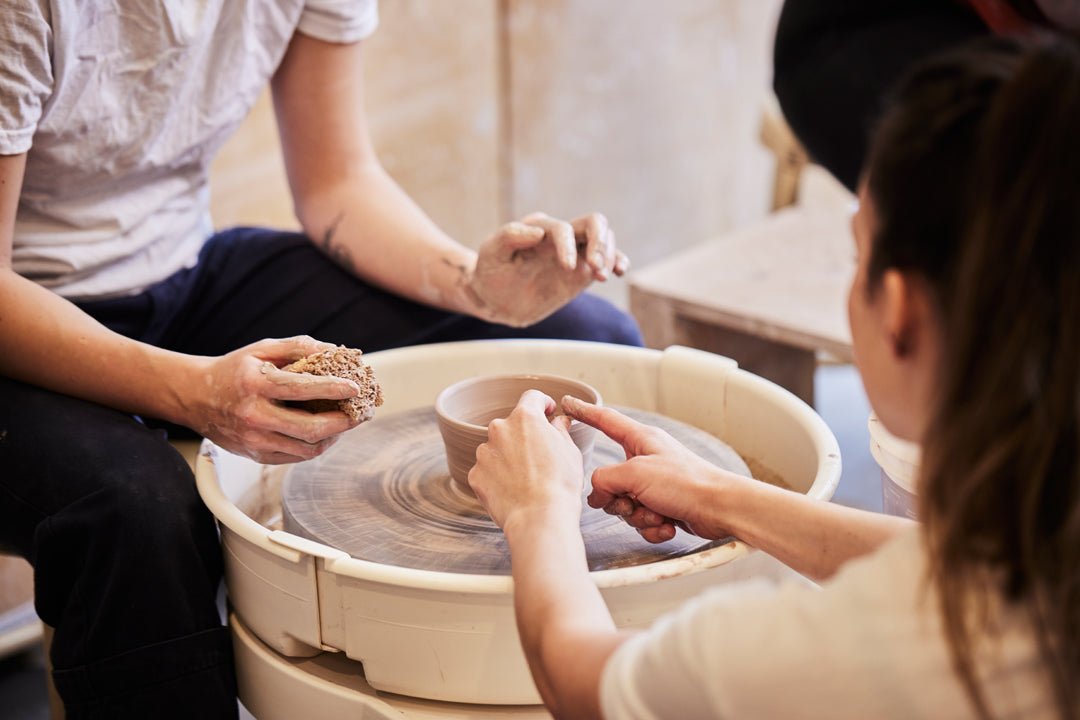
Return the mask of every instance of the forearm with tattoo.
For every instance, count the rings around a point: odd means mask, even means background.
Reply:
[[[343,210],[334,220],[323,234],[321,238],[317,240],[315,244],[325,255],[342,268],[354,274],[356,273],[356,266],[347,248],[343,243],[335,242],[334,237],[344,216]]]

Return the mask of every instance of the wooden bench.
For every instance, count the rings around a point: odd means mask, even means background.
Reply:
[[[648,347],[663,348],[676,343],[732,357],[742,367],[786,388],[813,405],[813,383],[819,355],[825,354],[841,362],[851,362],[851,341],[846,309],[847,293],[855,270],[854,249],[850,231],[850,214],[835,207],[814,208],[797,205],[776,212],[759,223],[701,243],[657,263],[632,272],[628,277],[630,310],[639,321]]]

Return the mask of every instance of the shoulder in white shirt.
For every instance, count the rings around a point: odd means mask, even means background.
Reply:
[[[773,588],[760,582],[719,587],[695,599],[621,646],[606,664],[601,683],[601,704],[606,720],[675,718],[898,718],[974,718],[972,707],[953,669],[940,622],[936,594],[927,586],[923,545],[917,529],[893,540],[874,555],[852,562],[823,587],[795,583]],[[980,668],[995,717],[1055,718],[1051,692],[1025,614],[1013,609],[1000,612],[1000,635],[987,641],[989,660]]]

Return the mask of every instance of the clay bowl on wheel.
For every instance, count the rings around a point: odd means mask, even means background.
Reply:
[[[601,404],[601,397],[597,390],[581,381],[559,375],[522,373],[484,376],[465,379],[447,387],[438,394],[435,404],[438,427],[445,446],[449,471],[452,479],[462,491],[472,494],[467,478],[470,470],[475,463],[477,447],[488,440],[488,425],[492,420],[508,417],[526,390],[536,389],[553,398],[557,406],[564,395],[569,395],[594,404]],[[569,430],[570,435],[582,454],[584,463],[588,465],[594,441],[595,429],[578,421],[572,421]],[[561,408],[557,407],[555,415],[562,414]]]

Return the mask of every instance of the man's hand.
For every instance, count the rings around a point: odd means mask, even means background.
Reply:
[[[286,407],[284,402],[320,399],[344,399],[357,396],[360,390],[352,381],[334,377],[288,372],[278,368],[314,353],[336,347],[305,336],[291,338],[262,340],[217,358],[208,358],[201,386],[193,388],[194,394],[187,403],[193,416],[189,426],[225,449],[264,463],[285,463],[301,461],[317,456],[331,446],[342,433],[359,424],[340,411],[313,414],[305,410]]]
[[[466,288],[480,307],[482,316],[487,320],[517,327],[535,324],[556,311],[588,287],[593,280],[605,280],[613,274],[622,276],[629,267],[628,258],[616,248],[614,235],[603,215],[595,213],[566,223],[538,212],[518,222],[509,223],[481,245],[476,267],[467,280]]]

